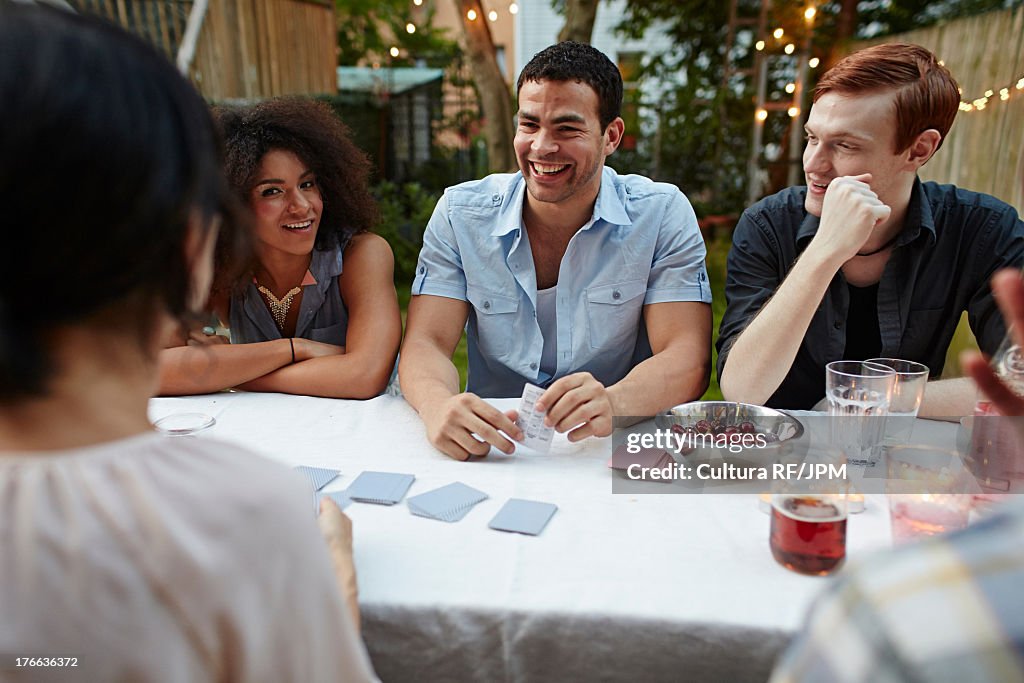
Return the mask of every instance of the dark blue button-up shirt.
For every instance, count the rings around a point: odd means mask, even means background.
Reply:
[[[1020,267],[1024,259],[1024,225],[1014,208],[990,196],[932,182],[915,182],[904,225],[878,285],[877,308],[882,356],[917,361],[929,366],[933,379],[942,373],[946,352],[963,311],[967,311],[969,322],[983,352],[993,353],[1005,334],[1005,325],[988,287],[993,272],[1005,266]],[[805,186],[788,188],[747,208],[737,225],[727,263],[726,311],[719,329],[717,370],[720,378],[732,344],[783,281],[816,232],[820,220],[804,211]],[[834,277],[807,330],[788,375],[765,405],[797,409],[808,409],[824,396],[825,364],[842,358],[847,341],[848,287],[840,270]]]

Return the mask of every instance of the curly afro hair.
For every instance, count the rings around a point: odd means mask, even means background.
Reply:
[[[371,230],[378,221],[377,205],[369,189],[368,182],[372,167],[370,160],[352,141],[350,130],[325,103],[301,97],[282,97],[267,100],[250,107],[215,107],[214,116],[224,140],[225,150],[225,171],[228,181],[247,206],[261,159],[270,150],[281,150],[293,152],[314,172],[323,198],[324,208],[315,245],[317,250],[328,250],[338,246],[343,248],[354,234]]]

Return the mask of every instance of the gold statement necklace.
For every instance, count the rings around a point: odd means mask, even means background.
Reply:
[[[265,298],[274,320],[280,331],[283,332],[287,316],[294,298],[301,291],[301,287],[297,286],[291,289],[284,297],[279,300],[269,289],[262,285],[257,285],[259,291]]]

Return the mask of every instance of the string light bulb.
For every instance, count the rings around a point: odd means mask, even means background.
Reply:
[[[792,94],[795,90],[795,84],[793,83],[788,83],[785,87],[785,92],[789,94]]]
[[[804,13],[805,20],[812,21],[816,14],[816,8],[812,6],[806,9]]]
[[[496,11],[492,10],[488,13],[488,17],[489,21],[494,22],[496,21],[498,17],[498,13]]]
[[[810,68],[817,68],[820,63],[820,59],[816,57],[814,57],[809,60],[808,64]]]
[[[796,118],[800,113],[800,109],[795,106],[791,106],[787,111],[788,115],[792,118]]]
[[[756,113],[755,117],[757,121],[762,122],[766,120],[768,114],[767,110],[763,109],[758,109]]]
[[[785,54],[790,55],[795,51],[795,45],[791,43],[788,43],[784,48],[784,50]]]
[[[415,34],[416,30],[416,26],[412,23],[411,22],[406,24],[406,30],[408,34]]]
[[[471,9],[467,11],[466,16],[469,21],[475,21],[477,18],[477,14],[475,10]]]
[[[398,57],[400,53],[399,49],[395,46],[392,46],[389,51],[391,57],[396,58]]]
[[[958,92],[961,98],[959,105],[959,110],[966,113],[986,110],[989,105],[995,104],[994,101],[997,93],[1000,102],[1007,102],[1011,97],[1017,95],[1013,91],[1014,86],[1019,91],[1024,89],[1024,77],[1021,77],[1012,84],[1008,84],[1002,87],[993,87],[985,89],[983,95],[975,98],[965,98],[963,89],[958,87]]]
[[[514,2],[509,5],[508,10],[510,14],[514,15],[518,13],[519,9],[518,4]]]
[[[762,51],[765,47],[765,41],[763,40],[758,40],[755,44],[755,49],[758,51]]]
[[[777,40],[781,39],[783,37],[784,33],[784,29],[780,27],[781,28],[776,28],[773,32],[773,37]]]

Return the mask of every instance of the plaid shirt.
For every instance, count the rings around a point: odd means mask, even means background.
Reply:
[[[1024,506],[1016,505],[961,532],[922,541],[875,557],[839,579],[812,605],[806,626],[779,661],[771,683],[794,681],[825,681],[829,683],[915,681],[985,682],[1024,681]]]

